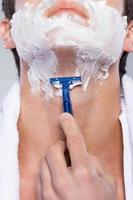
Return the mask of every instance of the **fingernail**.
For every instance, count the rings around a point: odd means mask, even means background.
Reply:
[[[60,120],[62,120],[63,121],[68,119],[69,117],[70,119],[70,114],[66,112],[62,114],[61,113]]]

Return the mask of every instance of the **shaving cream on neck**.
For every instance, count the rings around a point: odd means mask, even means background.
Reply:
[[[20,58],[26,62],[29,66],[28,75],[33,94],[39,94],[43,91],[45,96],[47,99],[54,96],[54,93],[49,81],[56,73],[60,75],[60,71],[64,71],[63,76],[66,76],[70,70],[72,76],[80,76],[82,77],[84,91],[87,87],[91,78],[94,78],[103,80],[108,78],[110,66],[118,60],[122,52],[123,45],[126,32],[126,21],[124,17],[121,17],[117,10],[112,7],[107,6],[105,1],[103,0],[101,4],[91,1],[93,0],[75,1],[81,4],[91,13],[90,18],[86,22],[78,15],[70,13],[63,13],[50,17],[44,16],[45,11],[53,4],[57,1],[54,0],[45,0],[36,7],[33,5],[25,4],[23,8],[22,8],[15,13],[11,21],[12,28],[11,29],[11,34],[16,46]],[[60,53],[62,49],[67,52],[70,50],[71,54],[66,54],[63,59]]]

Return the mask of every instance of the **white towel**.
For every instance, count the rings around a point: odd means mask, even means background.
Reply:
[[[19,170],[18,151],[19,137],[17,127],[17,123],[20,111],[20,88],[19,81],[17,80],[5,98],[2,105],[0,116],[0,200],[19,200],[19,187],[20,183]],[[123,133],[124,145],[124,173],[126,196],[126,200],[133,200],[133,191],[132,193],[133,185],[133,129],[133,125],[132,121],[133,117],[133,102],[132,104],[133,96],[133,82],[126,74],[123,78],[123,90],[125,106],[124,107],[126,114],[126,120],[120,115],[121,120],[128,124],[123,125],[123,130],[124,132],[124,127],[128,126],[128,136]]]
[[[19,141],[17,127],[17,122],[19,114],[20,105],[19,94],[20,88],[19,83],[17,80],[15,83],[4,100],[3,103],[1,110],[0,125],[0,200],[19,200],[19,174],[18,153],[18,145]]]
[[[127,76],[125,75],[123,78],[123,91],[124,101],[120,103],[122,103],[122,109],[124,114],[119,117],[123,118],[121,120],[123,121],[122,126],[123,132],[123,136],[124,154],[124,174],[125,190],[126,200],[133,200],[133,80]]]

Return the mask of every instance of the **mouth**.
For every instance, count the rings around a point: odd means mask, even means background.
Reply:
[[[60,3],[57,3],[51,7],[47,10],[45,11],[44,15],[47,17],[51,17],[58,14],[63,13],[72,13],[78,15],[83,18],[87,20],[89,19],[89,15],[88,10],[81,5],[75,2],[67,3],[69,2],[62,2],[64,3],[58,2]]]

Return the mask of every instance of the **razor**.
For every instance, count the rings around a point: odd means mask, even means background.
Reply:
[[[82,83],[81,76],[77,76],[79,77],[62,77],[54,78],[50,78],[50,82],[54,87],[59,89],[60,87],[62,90],[63,106],[64,112],[67,112],[73,115],[72,103],[71,101],[70,94],[70,90],[76,86],[79,85],[83,84]]]

